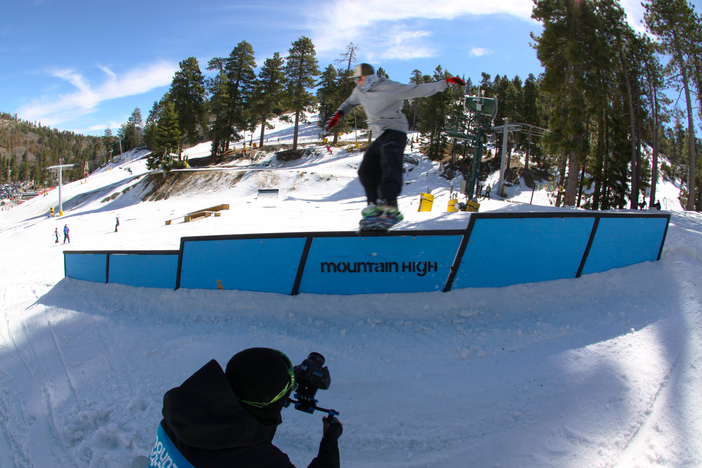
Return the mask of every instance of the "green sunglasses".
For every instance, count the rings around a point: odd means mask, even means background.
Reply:
[[[294,371],[292,364],[289,358],[283,353],[277,350],[276,350],[285,360],[287,364],[288,368],[288,373],[290,377],[290,380],[280,393],[273,397],[270,401],[266,402],[255,402],[247,401],[239,399],[239,401],[248,405],[258,408],[263,408],[268,406],[282,399],[290,390],[295,388],[296,386]]]

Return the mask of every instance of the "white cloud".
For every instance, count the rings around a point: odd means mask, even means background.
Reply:
[[[75,91],[68,94],[64,94],[52,99],[40,98],[18,109],[17,114],[30,121],[39,121],[46,125],[56,125],[96,111],[100,103],[114,99],[141,94],[158,87],[169,85],[179,66],[162,61],[144,67],[131,70],[119,75],[113,72],[106,67],[98,66],[106,75],[105,81],[95,86],[81,74],[73,70],[64,69],[51,71],[52,76],[68,82],[74,87]]]
[[[373,61],[393,59],[406,60],[420,58],[433,57],[437,52],[432,48],[422,43],[422,38],[430,36],[430,32],[419,30],[410,30],[401,25],[398,25],[388,29],[374,41],[375,48],[365,54],[369,61]]]
[[[316,32],[313,41],[319,53],[323,54],[343,50],[349,42],[362,45],[365,56],[389,59],[406,59],[432,57],[437,53],[427,39],[430,34],[425,31],[411,31],[406,23],[416,19],[448,20],[475,15],[506,14],[530,21],[533,2],[529,0],[443,0],[439,2],[431,2],[424,0],[404,0],[400,3],[396,0],[337,0],[323,5],[310,14],[310,28]],[[399,30],[407,34],[396,35]]]
[[[621,5],[627,15],[628,22],[634,30],[640,33],[645,33],[646,29],[643,23],[645,9],[639,0],[621,0]]]
[[[470,58],[471,57],[480,57],[485,56],[491,54],[491,51],[487,49],[483,48],[473,48],[469,53]]]

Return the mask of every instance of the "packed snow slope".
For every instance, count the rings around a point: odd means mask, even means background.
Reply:
[[[355,174],[362,154],[337,148],[330,155],[324,147],[296,161],[282,163],[265,154],[215,170],[170,175],[160,185],[161,201],[142,201],[154,194],[159,176],[148,175],[143,161],[128,155],[81,181],[63,187],[63,218],[48,219],[48,209],[58,204],[57,190],[0,214],[0,467],[127,467],[135,456],[149,454],[160,419],[163,393],[181,383],[213,357],[223,366],[237,351],[258,345],[282,350],[297,364],[313,350],[325,355],[332,378],[330,390],[317,392],[320,405],[338,410],[345,429],[339,445],[345,467],[702,467],[702,219],[699,214],[674,211],[661,260],[574,279],[487,289],[465,289],[448,292],[346,296],[316,295],[291,296],[237,291],[165,290],[86,282],[63,278],[63,250],[177,249],[182,236],[223,234],[355,229],[365,201]],[[439,176],[439,167],[407,146],[406,183],[399,205],[407,218],[397,229],[465,227],[469,213],[446,213],[451,182]],[[286,409],[274,442],[301,468],[315,456],[322,429],[321,417]],[[480,211],[550,210],[548,192],[532,192],[522,185],[508,189],[510,201],[484,200]],[[184,213],[224,203],[231,207],[220,216],[182,224]],[[668,209],[680,210],[674,185],[662,182],[658,190]],[[437,196],[433,212],[418,212],[419,193],[430,189]],[[282,125],[269,136],[284,141],[291,132]],[[258,189],[279,189],[278,198],[258,197]],[[205,146],[191,149],[191,158],[207,155]],[[63,244],[62,226],[69,226],[71,242]]]

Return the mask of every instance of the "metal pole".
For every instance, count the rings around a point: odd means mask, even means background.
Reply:
[[[63,216],[62,203],[62,172],[64,168],[73,167],[73,164],[65,164],[67,165],[59,164],[61,165],[51,166],[44,169],[58,169],[58,186],[59,208],[59,216]]]
[[[63,216],[62,203],[62,194],[61,190],[62,186],[62,168],[58,168],[59,176],[59,186],[58,184],[59,190],[59,216]]]
[[[502,187],[503,187],[505,170],[506,162],[505,158],[508,141],[509,126],[505,125],[503,129],[503,139],[501,159],[500,176],[498,188],[498,195],[502,196],[503,192]]]

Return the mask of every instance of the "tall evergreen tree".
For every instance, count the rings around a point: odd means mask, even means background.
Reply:
[[[421,134],[429,139],[429,146],[427,150],[427,156],[433,160],[441,160],[445,155],[448,145],[448,138],[445,132],[447,118],[452,111],[452,107],[456,101],[457,93],[463,92],[454,88],[450,88],[443,92],[435,94],[429,97],[421,98],[419,104],[419,113],[421,117],[421,121],[419,127]],[[444,80],[452,76],[448,71],[444,71],[441,66],[437,66],[432,77],[432,81]]]
[[[154,139],[152,153],[148,160],[148,164],[149,168],[153,169],[165,166],[172,153],[176,153],[180,154],[182,138],[177,112],[175,108],[175,104],[171,101],[166,101],[154,130]]]
[[[283,70],[284,62],[279,53],[275,52],[272,58],[266,59],[260,70],[254,89],[254,97],[256,113],[260,118],[261,129],[260,140],[260,147],[264,147],[264,139],[265,131],[268,119],[273,115],[281,113],[283,108],[284,92],[286,82],[286,78]]]
[[[686,0],[652,0],[644,5],[646,11],[644,15],[646,25],[650,32],[658,38],[663,49],[672,58],[670,66],[683,88],[687,106],[687,132],[691,136],[688,151],[688,199],[686,205],[686,209],[691,211],[695,209],[696,179],[696,143],[693,112],[693,106],[690,87],[691,75],[689,67],[691,55],[699,51],[690,40],[696,36],[695,30],[699,28],[699,24],[692,8]]]
[[[200,141],[205,113],[205,79],[200,70],[199,64],[196,58],[190,57],[180,63],[180,69],[176,72],[169,91],[170,98],[174,104],[179,120],[179,125],[185,144],[194,144]]]
[[[209,107],[211,119],[211,124],[209,128],[209,135],[211,139],[211,152],[212,156],[221,153],[227,149],[228,141],[224,136],[231,134],[230,126],[227,121],[227,111],[230,99],[229,94],[229,88],[227,75],[225,69],[225,59],[221,58],[213,58],[208,63],[207,70],[214,70],[217,72],[214,77],[206,79],[206,86],[210,95]]]
[[[142,137],[143,123],[140,109],[137,106],[125,124],[122,125],[119,131],[119,137],[122,143],[122,151],[128,151],[139,146],[142,142]]]
[[[227,77],[229,100],[227,112],[227,121],[230,129],[226,142],[239,140],[236,129],[243,129],[249,121],[251,108],[250,102],[256,79],[255,70],[256,66],[253,48],[247,41],[241,41],[233,50],[225,64],[225,70]]]
[[[325,123],[336,111],[345,98],[341,96],[341,85],[338,72],[334,66],[330,64],[322,73],[320,81],[317,83],[318,87],[317,92],[317,98],[319,102],[319,126],[323,127]],[[338,134],[338,130],[335,128],[333,133]]]
[[[255,69],[256,65],[253,48],[247,41],[240,41],[227,58],[213,58],[208,63],[208,70],[216,70],[218,74],[209,84],[211,99],[210,105],[213,123],[211,128],[212,148],[212,155],[228,150],[230,142],[238,141],[241,137],[238,131],[247,126],[250,119],[250,101],[256,78]]]
[[[102,138],[104,142],[104,146],[107,150],[107,154],[105,155],[105,159],[111,158],[114,151],[115,138],[113,135],[112,130],[108,127],[105,131]]]
[[[541,89],[550,94],[553,104],[549,122],[550,132],[545,140],[553,152],[561,155],[562,176],[568,167],[564,204],[574,206],[578,189],[581,165],[589,150],[588,123],[595,102],[603,90],[596,85],[602,75],[615,61],[616,55],[610,44],[611,36],[602,33],[606,26],[598,15],[598,4],[593,1],[559,0],[536,0],[531,17],[543,23],[544,29],[540,36],[533,35],[538,57],[545,69]]]
[[[523,104],[523,122],[531,125],[538,126],[542,126],[538,102],[540,93],[536,79],[533,74],[530,74],[524,83],[523,90],[523,96],[522,100]],[[525,169],[529,169],[530,156],[538,149],[537,143],[528,138],[525,144]]]
[[[314,95],[309,92],[315,85],[315,77],[320,75],[317,62],[315,48],[312,42],[309,38],[302,36],[297,41],[293,42],[286,59],[285,74],[288,80],[287,91],[287,98],[290,109],[295,112],[294,132],[293,141],[293,150],[297,149],[299,122],[305,108],[314,104],[315,100]]]
[[[167,92],[161,99],[161,100],[154,103],[149,113],[144,126],[143,139],[147,148],[153,149],[155,142],[155,132],[157,125],[166,103],[170,100],[170,96]]]
[[[340,65],[339,70],[345,70],[348,75],[352,68],[354,63],[356,63],[357,58],[360,47],[351,42],[348,45],[345,50],[341,55],[340,59],[335,60],[335,64]]]

